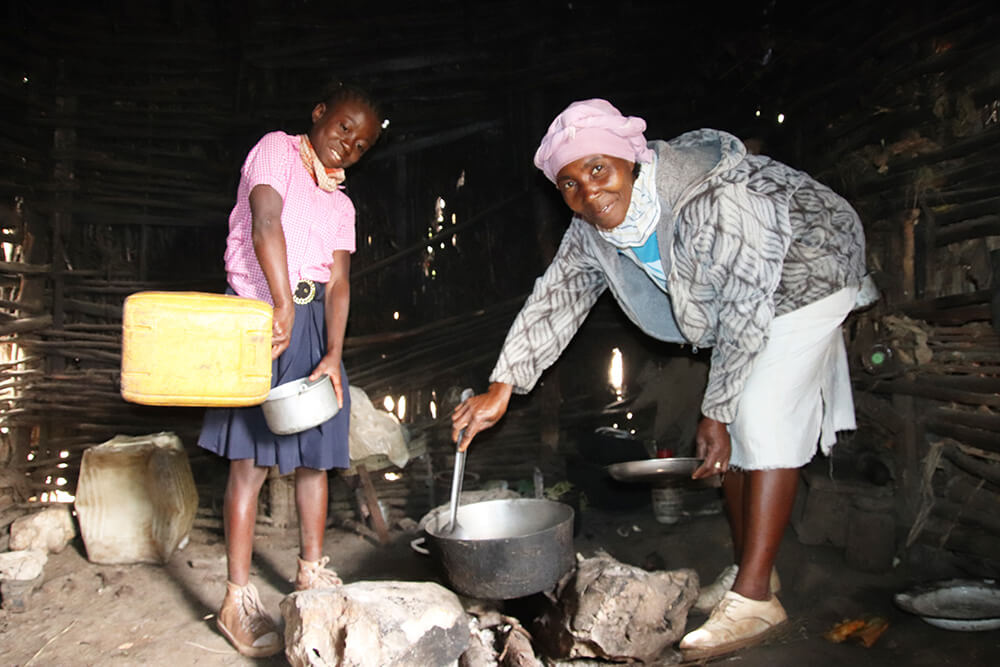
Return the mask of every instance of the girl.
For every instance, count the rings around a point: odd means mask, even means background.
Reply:
[[[306,376],[313,380],[327,374],[332,380],[340,410],[330,421],[300,433],[278,437],[267,428],[261,408],[208,409],[198,445],[232,460],[223,504],[228,570],[227,590],[216,624],[240,653],[252,657],[270,656],[282,650],[283,641],[249,577],[258,494],[271,466],[278,465],[281,474],[295,470],[295,497],[300,526],[300,552],[295,585],[297,590],[341,584],[336,574],[325,567],[329,557],[321,557],[327,512],[327,469],[348,467],[349,391],[341,356],[349,307],[349,255],[355,251],[355,210],[349,197],[339,189],[346,169],[356,163],[379,138],[382,117],[376,104],[360,89],[342,85],[312,110],[309,134],[294,136],[278,131],[265,135],[249,153],[242,168],[237,201],[230,215],[225,262],[230,292],[273,304],[272,386]]]

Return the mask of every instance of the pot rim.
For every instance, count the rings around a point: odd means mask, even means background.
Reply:
[[[318,388],[322,388],[325,380],[329,385],[331,395],[333,392],[333,386],[328,375],[323,374],[314,381],[309,381],[308,376],[295,379],[273,387],[269,392],[267,397],[264,402],[270,403],[311,393]]]
[[[475,542],[479,543],[493,541],[526,539],[552,531],[568,523],[572,523],[574,516],[574,509],[570,505],[556,501],[543,498],[501,498],[470,503],[459,507],[457,511],[461,512],[462,508],[492,504],[536,505],[541,504],[556,506],[558,511],[562,513],[549,525],[532,532],[510,536],[455,536],[442,532],[448,523],[438,528],[439,518],[443,516],[447,522],[448,512],[446,508],[434,512],[431,519],[424,525],[424,532],[433,539],[455,542]]]

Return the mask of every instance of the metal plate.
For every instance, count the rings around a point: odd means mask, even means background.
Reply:
[[[896,594],[894,598],[897,605],[904,610],[920,616],[929,624],[946,629],[966,631],[990,630],[1000,627],[1000,589],[994,580],[968,580],[954,579],[915,586],[912,590]]]
[[[652,482],[672,480],[690,479],[691,475],[701,464],[703,459],[690,457],[675,457],[671,458],[658,458],[618,463],[607,466],[608,473],[617,481],[644,482]]]
[[[921,618],[930,625],[944,629],[962,631],[981,631],[992,630],[1000,628],[1000,618],[971,620],[959,620],[930,617],[925,616]]]

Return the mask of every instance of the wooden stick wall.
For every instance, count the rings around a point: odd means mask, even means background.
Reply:
[[[601,95],[649,121],[649,137],[665,138],[694,127],[713,126],[764,140],[764,152],[805,169],[847,196],[865,219],[871,266],[884,298],[850,323],[852,359],[862,429],[883,436],[885,423],[899,428],[878,443],[894,469],[901,521],[912,523],[926,497],[956,504],[944,467],[926,485],[923,465],[933,440],[945,438],[980,451],[998,453],[1000,402],[1000,298],[1000,187],[995,185],[1000,139],[1000,71],[993,6],[979,1],[942,11],[921,4],[904,13],[862,2],[779,4],[774,14],[761,15],[748,3],[734,22],[711,21],[712,39],[704,38],[710,8],[691,10],[692,29],[665,45],[661,29],[682,19],[664,3],[626,3],[608,13],[606,4],[579,2],[541,10],[534,22],[522,20],[527,5],[488,0],[457,11],[453,3],[425,3],[394,15],[353,17],[352,31],[337,30],[343,17],[298,14],[260,0],[236,17],[209,3],[167,3],[150,14],[126,7],[113,19],[90,11],[45,14],[25,4],[10,9],[0,37],[0,62],[21,77],[0,79],[0,198],[0,334],[7,355],[0,360],[1,462],[31,476],[0,484],[0,508],[46,488],[46,477],[72,477],[81,448],[114,435],[172,428],[190,443],[200,424],[198,411],[148,409],[123,403],[117,396],[121,303],[130,292],[155,289],[222,292],[225,223],[245,151],[267,130],[302,131],[320,85],[342,76],[367,85],[385,104],[391,123],[382,144],[347,182],[360,214],[352,327],[346,353],[356,383],[375,394],[414,392],[488,373],[507,324],[545,262],[539,247],[556,243],[566,215],[530,165],[531,152],[549,119],[570,100]],[[893,366],[870,372],[861,361],[879,343],[895,351]],[[995,461],[984,459],[978,469],[979,493],[996,493]],[[448,218],[436,227],[435,198],[448,200]]]

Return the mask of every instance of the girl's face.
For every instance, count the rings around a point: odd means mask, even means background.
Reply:
[[[312,112],[313,125],[308,134],[311,143],[322,164],[328,168],[347,168],[356,163],[378,138],[380,130],[377,117],[368,105],[358,100],[346,99],[332,106],[320,102]]]
[[[582,157],[564,166],[557,174],[556,185],[569,208],[583,220],[601,229],[608,230],[613,229],[623,222],[630,203],[634,179],[633,174],[634,163],[621,158],[599,154]]]

